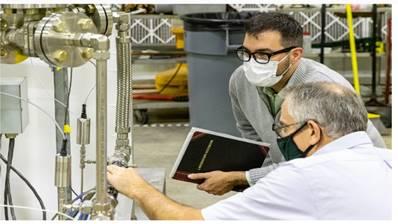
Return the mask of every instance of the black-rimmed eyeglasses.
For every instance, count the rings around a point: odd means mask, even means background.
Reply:
[[[282,125],[278,123],[274,123],[272,127],[272,130],[276,133],[279,138],[282,138],[288,135],[289,133],[286,132],[287,128],[291,126],[298,125],[299,125],[299,127],[295,132],[301,129],[306,125],[309,120],[306,121],[293,123],[291,124]]]
[[[288,52],[293,49],[297,47],[295,46],[288,47],[274,52],[266,52],[263,50],[259,50],[252,53],[246,48],[242,46],[236,50],[236,54],[239,59],[244,62],[249,62],[252,56],[256,62],[262,64],[268,64],[272,56],[282,53]]]

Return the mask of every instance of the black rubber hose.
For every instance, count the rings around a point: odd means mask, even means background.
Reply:
[[[9,143],[9,147],[7,157],[8,155],[8,162],[6,168],[5,180],[4,197],[4,204],[12,206],[13,205],[11,192],[10,185],[10,174],[13,156],[15,143],[15,138],[10,138]],[[13,207],[10,207],[10,211],[12,219],[15,220],[16,220],[15,211]],[[9,220],[8,213],[8,208],[6,207],[4,207],[5,219],[8,220]]]

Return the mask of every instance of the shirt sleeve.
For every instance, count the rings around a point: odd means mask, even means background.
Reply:
[[[278,166],[278,164],[277,163],[273,163],[269,157],[268,156],[265,160],[264,164],[267,163],[268,159],[270,162],[266,166],[259,168],[252,169],[248,171],[246,171],[246,179],[250,186],[252,186],[258,181],[262,178],[264,177],[272,171],[276,169]]]
[[[295,220],[302,219],[315,219],[315,207],[312,193],[308,189],[307,182],[297,169],[285,168],[279,168],[272,172],[253,186],[244,191],[201,210],[202,215],[205,220],[240,220],[269,219],[291,219]]]

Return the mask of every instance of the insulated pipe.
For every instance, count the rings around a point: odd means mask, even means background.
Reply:
[[[107,127],[107,89],[107,77],[106,72],[107,68],[107,64],[106,60],[97,59],[96,64],[96,92],[97,96],[96,103],[96,109],[97,113],[96,120],[96,136],[97,152],[96,159],[97,165],[96,169],[97,173],[97,198],[96,196],[98,202],[106,200],[106,183],[105,179],[106,171],[106,159],[107,149],[106,151],[107,139],[106,133]]]
[[[98,219],[102,219],[112,216],[112,209],[110,201],[108,197],[107,190],[106,176],[107,156],[107,134],[106,136],[107,128],[107,61],[109,58],[109,50],[96,50],[94,54],[94,59],[96,59],[96,131],[96,198],[94,206],[94,217]],[[107,39],[108,43],[110,41]]]

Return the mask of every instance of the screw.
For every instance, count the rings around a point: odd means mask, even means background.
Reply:
[[[65,28],[65,26],[64,22],[60,21],[58,21],[53,25],[53,29],[57,32],[64,32]]]
[[[1,30],[7,30],[8,26],[7,21],[3,19],[0,19],[1,28],[0,26]]]
[[[96,11],[96,7],[94,5],[90,4],[88,6],[87,4],[87,9],[86,9],[88,13],[92,14],[93,13]]]
[[[0,48],[0,57],[4,57],[8,55],[8,51],[6,49],[2,48]]]
[[[54,53],[54,57],[55,61],[59,62],[57,63],[61,63],[63,62],[67,59],[68,55],[68,53],[64,50],[58,50]]]
[[[81,56],[85,59],[91,59],[93,56],[94,50],[91,48],[86,48],[86,50],[85,48],[81,54]]]
[[[93,25],[93,23],[91,19],[80,19],[78,22],[78,24],[82,30],[89,30]]]

